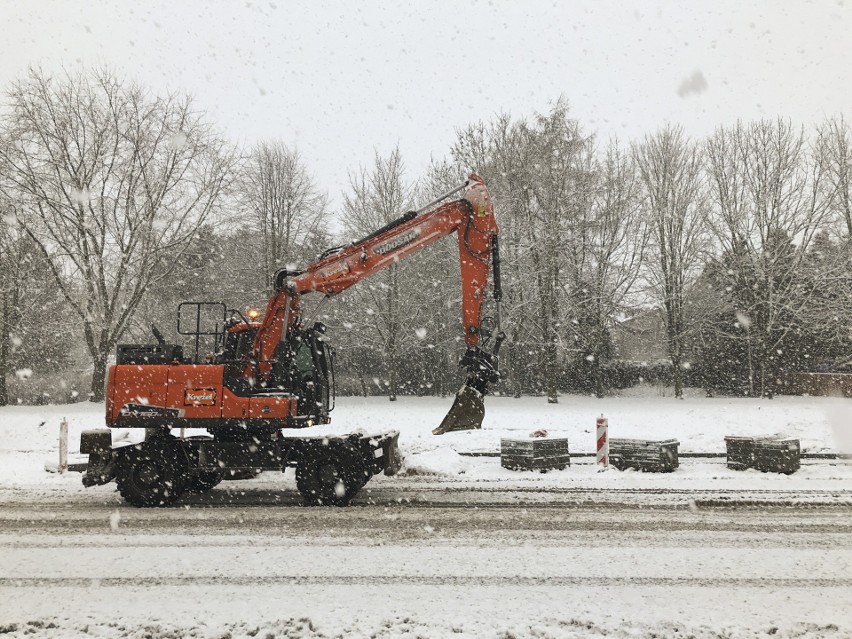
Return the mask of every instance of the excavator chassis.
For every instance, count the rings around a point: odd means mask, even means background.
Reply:
[[[195,436],[182,439],[173,436],[168,428],[147,430],[145,442],[119,447],[112,447],[112,432],[109,428],[82,432],[80,451],[89,455],[89,463],[82,480],[85,486],[102,485],[115,480],[122,497],[132,505],[140,507],[168,506],[187,492],[207,492],[228,476],[251,476],[262,470],[285,471],[287,467],[295,467],[297,486],[305,505],[346,506],[372,476],[381,472],[394,476],[402,466],[398,445],[398,430],[372,435],[358,433],[342,435],[281,437],[264,441],[220,441],[210,436]]]

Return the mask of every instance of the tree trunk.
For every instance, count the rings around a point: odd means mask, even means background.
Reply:
[[[9,326],[8,318],[9,318],[7,294],[4,292],[2,295],[2,308],[0,308],[0,406],[8,405],[8,391],[6,381],[6,375],[9,368],[10,345]]]
[[[389,401],[396,401],[397,397],[398,373],[397,375],[398,361],[397,354],[400,328],[398,303],[399,271],[397,265],[392,265],[388,272],[388,280],[389,284],[387,305],[389,318],[388,325],[388,336],[387,353],[389,369]]]
[[[520,348],[518,345],[519,331],[516,329],[513,333],[511,340],[507,342],[508,356],[507,361],[503,364],[503,368],[508,372],[507,379],[508,386],[511,390],[511,395],[515,398],[522,398],[521,372],[518,369],[521,362],[526,360],[521,357]]]
[[[396,361],[396,356],[391,354],[389,366],[389,402],[397,401],[397,387],[398,381]]]
[[[672,369],[674,389],[674,396],[679,399],[683,399],[683,389],[682,368],[681,349],[678,335],[672,334],[670,337],[670,345],[669,350],[672,363]]]
[[[556,328],[556,310],[555,287],[548,285],[545,291],[545,298],[543,302],[544,309],[545,361],[544,371],[547,402],[553,404],[558,403],[557,339]],[[549,272],[546,277],[552,277]],[[549,279],[548,283],[553,280]]]
[[[395,327],[390,327],[391,337],[388,343],[387,350],[389,393],[389,401],[393,402],[397,400],[398,381],[397,366],[398,364],[396,350],[396,342]]]
[[[674,396],[679,399],[683,399],[683,387],[682,374],[681,361],[679,356],[675,357],[672,357],[673,377],[674,387]]]
[[[105,398],[105,387],[107,364],[107,356],[104,354],[93,358],[93,373],[91,387],[89,396],[91,402],[102,402]]]
[[[593,374],[595,393],[596,398],[604,398],[604,392],[603,377],[601,371],[599,354],[596,352],[592,363],[593,369]]]
[[[751,337],[751,333],[747,330],[747,344],[748,366],[748,397],[755,397],[754,380],[753,346]]]
[[[557,347],[555,338],[552,334],[548,339],[548,343],[545,346],[545,366],[547,402],[553,404],[558,403],[557,365]],[[553,328],[547,332],[553,333]]]
[[[761,347],[759,356],[760,358],[759,366],[760,374],[760,398],[772,399],[774,394],[774,383],[776,372],[776,367],[767,347],[765,343]]]

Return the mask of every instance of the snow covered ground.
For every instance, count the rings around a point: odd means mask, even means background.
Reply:
[[[466,507],[404,506],[337,509],[278,507],[138,509],[57,504],[40,507],[0,507],[0,637],[204,638],[209,639],[352,637],[463,637],[565,639],[582,637],[716,639],[849,637],[852,614],[849,608],[852,530],[847,513],[833,509],[708,510],[701,511],[643,508]]]
[[[591,458],[576,458],[569,469],[543,474],[502,470],[496,457],[463,457],[465,452],[498,452],[501,437],[524,437],[537,428],[569,439],[572,452],[593,451],[595,417],[608,416],[612,437],[678,438],[683,452],[724,453],[724,435],[781,435],[800,438],[804,452],[851,452],[852,400],[783,397],[770,400],[646,397],[606,398],[564,397],[554,406],[539,398],[488,397],[484,429],[433,437],[430,432],[450,406],[451,398],[340,398],[332,425],[311,429],[313,433],[398,429],[406,464],[402,477],[375,477],[349,509],[299,508],[292,473],[265,473],[253,480],[224,483],[206,495],[187,497],[170,509],[139,510],[124,506],[113,485],[83,489],[78,473],[45,473],[45,463],[56,460],[60,419],[69,420],[71,452],[77,449],[80,430],[102,426],[102,404],[0,408],[0,637],[198,638],[203,639],[353,637],[633,638],[692,637],[697,639],[850,637],[850,612],[852,461],[807,459],[793,476],[727,470],[723,458],[684,459],[675,473],[597,472]],[[808,507],[718,508],[703,502],[739,496],[802,503]]]
[[[585,459],[566,470],[544,474],[514,472],[500,468],[499,459],[460,455],[468,452],[499,452],[501,437],[527,437],[533,430],[546,429],[551,437],[568,437],[571,452],[593,452],[595,418],[602,414],[609,418],[610,437],[678,438],[681,452],[724,453],[724,435],[783,435],[800,439],[803,453],[852,452],[852,399],[781,397],[770,400],[692,397],[684,400],[648,395],[605,399],[575,396],[561,397],[559,404],[549,404],[542,398],[487,397],[484,429],[434,436],[430,434],[451,405],[451,399],[403,397],[393,403],[384,398],[339,397],[331,425],[309,429],[313,433],[399,429],[401,449],[406,458],[405,471],[410,483],[445,487],[474,485],[534,489],[561,488],[607,489],[626,488],[666,490],[751,490],[852,491],[852,464],[845,462],[804,462],[800,471],[791,476],[727,470],[723,459],[681,459],[681,468],[670,474],[637,473],[633,471],[600,473]],[[30,489],[38,493],[83,492],[76,474],[61,477],[44,472],[44,465],[57,457],[59,421],[67,418],[71,453],[78,449],[81,430],[103,426],[103,405],[82,403],[45,407],[16,406],[0,408],[0,500],[20,497],[20,489]],[[267,472],[259,482],[266,485],[293,481]],[[114,434],[115,440],[141,435],[137,431]],[[308,432],[303,430],[288,432],[296,436]],[[107,487],[90,490],[113,490]]]

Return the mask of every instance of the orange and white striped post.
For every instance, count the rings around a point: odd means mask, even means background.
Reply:
[[[603,466],[598,470],[606,470],[609,466],[609,450],[608,427],[608,420],[602,414],[596,421],[596,432],[597,450],[596,461],[598,466]]]

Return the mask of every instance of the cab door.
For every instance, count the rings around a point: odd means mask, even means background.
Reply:
[[[318,331],[306,330],[294,340],[289,367],[290,388],[292,393],[298,396],[298,416],[309,419],[317,423],[327,423],[330,409],[329,350]]]

